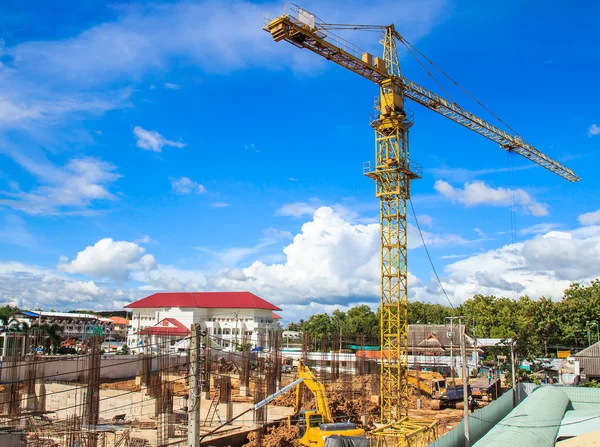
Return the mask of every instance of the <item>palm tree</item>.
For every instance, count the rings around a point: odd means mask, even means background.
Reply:
[[[45,334],[44,347],[45,351],[47,354],[51,353],[51,348],[54,348],[55,352],[61,346],[62,338],[63,327],[57,324],[44,324],[40,326],[40,331]]]

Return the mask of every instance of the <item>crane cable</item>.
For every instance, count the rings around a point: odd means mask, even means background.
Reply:
[[[509,166],[510,186],[510,203],[511,207],[510,212],[511,228],[512,258],[512,270],[513,282],[512,287],[513,295],[513,299],[516,299],[517,291],[517,280],[516,276],[517,260],[516,250],[517,236],[516,209],[515,191],[513,159],[511,150],[507,152]]]
[[[413,203],[411,198],[409,198],[409,201],[419,234],[431,266],[437,280],[443,293],[450,305],[453,310],[454,306],[449,298],[443,285],[440,279],[431,257],[423,236],[418,220],[417,216],[414,209]]]
[[[413,49],[433,66],[443,75],[447,78],[466,94],[479,105],[489,113],[496,119],[510,130],[517,136],[522,139],[521,135],[507,123],[500,118],[500,117],[487,107],[473,95],[463,87],[430,59],[402,36],[400,36],[400,40],[408,50],[408,46]],[[412,51],[411,54],[415,57]],[[420,61],[418,62],[423,65]]]
[[[402,38],[400,41],[417,62],[420,64],[423,69],[433,80],[437,84],[440,89],[444,91],[444,92],[448,98],[452,103],[457,104],[456,102],[449,93],[442,85],[425,66],[417,56],[413,53],[411,49],[407,44],[407,42]],[[413,47],[415,50],[417,49]]]

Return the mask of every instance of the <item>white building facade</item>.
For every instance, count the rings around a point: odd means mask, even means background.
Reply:
[[[279,316],[273,313],[282,309],[248,292],[185,292],[177,293],[166,292],[153,294],[124,307],[133,313],[128,334],[128,347],[133,350],[141,344],[145,344],[149,334],[169,336],[173,339],[184,338],[190,333],[185,334],[180,330],[183,326],[189,331],[193,323],[199,323],[211,338],[211,343],[225,350],[235,350],[236,346],[248,343],[254,348],[259,347],[266,339],[269,330],[279,329]]]

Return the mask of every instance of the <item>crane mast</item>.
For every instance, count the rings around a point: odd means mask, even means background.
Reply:
[[[381,256],[380,289],[381,347],[380,390],[381,422],[385,426],[375,431],[382,444],[405,445],[425,445],[436,437],[435,422],[417,422],[408,420],[409,392],[408,369],[408,298],[407,275],[407,202],[410,198],[410,182],[421,177],[421,167],[410,159],[408,134],[413,123],[405,108],[405,98],[410,99],[499,144],[502,148],[519,154],[571,182],[580,180],[572,171],[525,142],[518,136],[511,135],[451,102],[407,79],[401,75],[396,44],[402,37],[393,26],[341,25],[326,24],[307,11],[288,3],[282,16],[270,21],[264,29],[270,33],[275,41],[284,40],[300,48],[305,48],[378,84],[379,94],[376,118],[370,123],[375,131],[375,162],[363,164],[363,173],[376,182],[376,194],[380,202],[380,244]],[[332,29],[362,29],[382,29],[383,58],[374,57],[331,32]]]

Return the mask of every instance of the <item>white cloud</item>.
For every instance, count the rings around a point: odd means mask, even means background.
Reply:
[[[236,266],[239,262],[253,255],[256,255],[281,242],[289,239],[293,236],[287,231],[280,230],[273,228],[269,228],[264,231],[262,236],[258,243],[250,247],[239,247],[220,249],[213,249],[205,247],[196,247],[197,250],[210,255],[219,261],[220,265],[230,267]]]
[[[422,235],[427,247],[437,246],[462,245],[471,242],[462,238],[461,236],[454,234],[436,234],[422,230],[420,235],[417,227],[411,224],[408,224],[408,229],[407,244],[409,249],[414,249],[422,246],[423,242],[421,236]]]
[[[107,162],[93,158],[77,158],[68,161],[64,167],[58,167],[45,160],[34,160],[23,154],[11,153],[10,156],[26,170],[37,178],[42,185],[28,191],[6,192],[0,192],[0,204],[34,215],[79,214],[89,213],[89,208],[98,201],[115,200],[116,196],[109,190],[109,186],[120,178],[115,166]]]
[[[92,281],[79,281],[61,277],[54,272],[39,266],[23,264],[18,262],[2,262],[0,266],[0,291],[1,303],[14,305],[26,309],[42,308],[48,310],[52,308],[65,310],[69,309],[82,308],[101,310],[121,309],[125,303],[141,297],[143,295],[133,290],[125,290],[100,287]]]
[[[236,273],[237,279],[229,277],[223,272],[208,282],[216,288],[234,290],[241,287],[245,290],[260,291],[261,295],[280,303],[304,303],[316,300],[323,302],[330,302],[341,297],[350,297],[377,296],[378,285],[379,239],[379,228],[377,224],[361,225],[354,225],[344,220],[330,208],[322,207],[315,211],[313,220],[304,224],[300,233],[295,236],[292,243],[283,249],[286,259],[284,263],[267,265],[258,261]]]
[[[163,83],[163,85],[165,89],[174,90],[178,90],[182,88],[182,86],[177,84],[171,83]]]
[[[289,303],[304,304],[313,301],[318,301],[322,303],[343,302],[357,298],[371,298],[378,297],[379,283],[379,223],[353,223],[342,214],[329,207],[320,207],[314,213],[312,220],[303,225],[300,233],[294,236],[293,241],[283,249],[285,257],[282,261],[269,264],[265,262],[256,261],[246,268],[238,269],[226,269],[208,278],[208,284],[214,288],[224,290],[251,290],[278,303]],[[463,242],[452,237],[441,235],[425,234],[426,240],[433,245],[453,244]],[[420,245],[413,235],[410,247]],[[410,283],[414,285],[419,281],[411,274]]]
[[[137,140],[136,144],[139,148],[156,152],[162,152],[162,149],[165,145],[173,147],[182,148],[186,146],[184,143],[167,140],[160,134],[156,131],[149,131],[144,129],[137,125],[133,130]]]
[[[431,216],[427,215],[419,215],[421,216],[417,216],[417,218],[419,222],[420,225],[424,225],[430,227],[431,227],[432,223],[433,223],[433,219]]]
[[[563,290],[569,287],[572,282],[586,283],[597,277],[600,270],[600,226],[590,226],[568,231],[551,231],[545,234],[539,234],[529,240],[474,255],[446,266],[442,282],[452,301],[457,304],[478,293],[514,297],[525,295],[535,298],[542,296],[560,299]],[[414,290],[415,299],[446,302],[436,282],[432,279],[425,287],[419,287]]]
[[[207,192],[206,188],[202,185],[192,180],[187,177],[181,177],[179,178],[170,178],[172,189],[175,193],[183,195],[191,194],[192,193],[203,194]]]
[[[337,214],[354,223],[372,223],[377,221],[378,219],[374,217],[364,217],[362,213],[375,211],[377,206],[376,202],[370,201],[367,203],[356,203],[350,199],[345,199],[340,203],[335,203],[327,206],[321,199],[314,197],[305,202],[297,202],[284,204],[275,211],[275,215],[289,217],[296,219],[303,217],[312,216],[318,208],[326,206],[334,210]]]
[[[454,202],[460,203],[468,207],[480,205],[503,206],[509,207],[513,201],[524,210],[535,216],[544,216],[548,215],[547,205],[537,202],[525,191],[521,189],[512,190],[504,188],[494,188],[487,185],[483,181],[468,182],[464,184],[464,189],[456,188],[441,179],[435,182],[434,187],[440,194],[450,199]]]
[[[592,124],[589,129],[588,132],[588,136],[590,137],[598,135],[600,135],[600,126],[596,125],[597,124]]]
[[[148,235],[144,235],[143,237],[135,240],[134,242],[138,244],[145,244],[156,243],[157,241],[153,239]]]
[[[99,278],[109,278],[117,282],[122,282],[128,280],[131,272],[137,270],[148,271],[156,269],[156,262],[153,256],[149,254],[145,254],[145,249],[134,242],[122,241],[115,241],[110,238],[105,238],[98,241],[95,245],[87,247],[78,253],[75,259],[70,262],[63,258],[58,266],[58,270],[74,274],[83,274],[93,276]]]
[[[156,269],[148,270],[140,270],[132,272],[132,278],[137,281],[146,284],[137,288],[140,290],[146,290],[150,292],[161,290],[184,291],[192,291],[205,290],[207,283],[205,273],[199,270],[186,270],[167,265],[158,265]]]
[[[323,206],[322,201],[316,198],[312,198],[309,202],[299,202],[284,204],[280,208],[276,210],[275,215],[280,216],[285,216],[289,217],[298,218],[313,215],[316,210],[320,207]]]
[[[76,307],[105,308],[135,299],[157,290],[249,290],[277,304],[283,305],[285,310],[301,316],[315,309],[332,309],[352,303],[377,302],[379,292],[379,225],[350,222],[331,208],[322,206],[283,249],[283,260],[274,261],[260,260],[264,254],[276,249],[291,236],[288,232],[268,228],[256,245],[222,250],[201,248],[220,263],[219,269],[207,270],[160,264],[137,243],[103,239],[79,252],[72,262],[63,256],[57,269],[61,272],[89,275],[98,278],[110,278],[116,281],[135,280],[139,285],[130,291],[116,290],[104,284],[61,277],[51,270],[17,263],[0,263],[0,295],[7,302],[29,307],[44,305],[56,307]],[[526,294],[534,298],[544,295],[558,299],[571,282],[585,283],[598,276],[600,269],[600,226],[590,225],[571,230],[540,233],[541,227],[532,229],[530,239],[472,255],[446,255],[444,259],[465,258],[449,264],[443,269],[442,282],[452,302],[458,304],[477,293],[514,297]],[[423,282],[409,272],[409,295],[411,299],[447,303],[439,285],[433,278]],[[427,235],[432,244],[462,244],[461,240],[442,235]]]
[[[585,226],[595,225],[599,223],[600,223],[600,210],[597,210],[597,211],[585,213],[578,216],[578,219],[581,224]]]
[[[556,229],[560,227],[560,224],[556,223],[551,223],[545,222],[547,223],[542,223],[533,225],[519,230],[520,235],[544,234]]]
[[[112,80],[137,78],[142,71],[164,69],[172,59],[179,57],[201,66],[206,70],[220,73],[249,66],[264,66],[273,61],[291,66],[298,70],[309,71],[320,60],[283,44],[276,44],[262,29],[265,14],[278,15],[282,13],[281,4],[270,3],[259,5],[246,1],[237,0],[226,4],[216,1],[193,3],[155,4],[121,9],[116,20],[100,24],[71,37],[53,41],[49,40],[24,42],[5,51],[23,67],[37,71],[39,77],[60,77],[66,82],[96,84]],[[394,23],[412,43],[428,33],[434,26],[445,18],[446,0],[411,0],[403,2],[401,6],[392,0],[370,3],[355,1],[347,2],[343,8],[312,0],[303,6],[328,20],[339,23]],[[367,43],[374,49],[378,47],[377,39],[354,32],[354,41],[360,45]],[[205,32],[198,33],[198,23],[202,23]],[[224,29],[223,23],[230,24]]]
[[[213,208],[223,208],[230,207],[231,205],[230,203],[222,202],[215,202],[210,205],[212,209]]]

